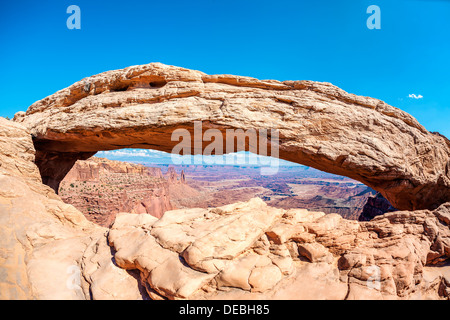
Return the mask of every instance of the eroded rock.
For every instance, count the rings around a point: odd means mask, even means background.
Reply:
[[[143,285],[167,299],[190,299],[229,298],[236,296],[244,299],[285,297],[285,292],[290,292],[292,300],[303,296],[303,288],[293,288],[294,283],[298,286],[307,285],[311,299],[330,299],[342,294],[341,298],[356,299],[404,299],[423,290],[423,268],[449,259],[447,241],[449,234],[448,226],[439,219],[444,209],[440,208],[437,215],[430,211],[394,212],[367,222],[348,221],[337,215],[329,215],[301,210],[285,210],[268,207],[261,199],[253,199],[249,201],[212,209],[184,209],[167,212],[159,221],[133,214],[121,214],[109,234],[110,243],[117,251],[115,256],[119,266],[130,270],[135,269],[141,270]],[[336,292],[325,294],[322,288],[311,289],[310,281],[341,289]],[[319,281],[311,271],[315,268],[321,270],[328,269],[329,275]],[[441,251],[433,251],[437,245]],[[195,248],[194,257],[190,252]]]
[[[0,300],[33,299],[109,299],[116,298],[129,299],[142,298],[134,277],[118,267],[110,264],[113,257],[110,248],[106,243],[106,229],[90,223],[82,214],[72,206],[64,203],[48,186],[42,184],[38,169],[34,163],[34,148],[29,131],[21,125],[0,118],[0,192]]]

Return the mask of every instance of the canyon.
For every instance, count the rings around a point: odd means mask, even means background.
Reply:
[[[18,113],[12,121],[0,118],[0,299],[7,299],[386,299],[450,299],[450,142],[443,136],[429,132],[410,115],[377,99],[350,94],[330,84],[307,81],[276,81],[229,75],[208,75],[202,72],[155,63],[106,72],[84,79],[30,106],[27,111]],[[277,208],[257,197],[235,203],[205,208],[180,208],[167,211],[158,219],[150,214],[122,212],[116,214],[111,226],[104,227],[90,221],[74,206],[63,202],[58,192],[64,179],[78,160],[88,160],[99,150],[111,150],[129,147],[154,149],[169,152],[177,142],[171,141],[171,132],[179,127],[192,132],[194,121],[203,121],[205,128],[264,129],[268,124],[279,129],[279,156],[283,159],[356,180],[380,193],[397,210],[378,215],[367,221],[345,219],[341,215],[302,208]],[[285,184],[273,185],[273,189],[286,192]],[[184,179],[189,185],[189,176],[186,170]],[[270,197],[274,205],[279,199]],[[300,186],[289,190],[302,191]]]
[[[175,208],[171,202],[171,198],[175,199],[180,195],[187,196],[198,195],[196,191],[185,184],[184,172],[182,170],[179,177],[173,168],[169,168],[164,177],[160,168],[147,167],[141,165],[92,157],[84,161],[77,161],[74,166],[62,181],[58,192],[64,202],[73,205],[79,210],[91,221],[109,228],[114,221],[116,214],[120,212],[141,213],[147,213],[159,218],[167,211]]]
[[[286,209],[303,208],[326,213],[336,213],[347,219],[371,219],[386,212],[395,210],[382,196],[363,184],[348,178],[334,175],[303,166],[281,167],[275,175],[262,176],[258,167],[200,165],[178,166],[174,165],[166,166],[145,165],[120,161],[114,161],[103,158],[92,157],[87,160],[78,160],[60,184],[58,193],[63,201],[74,206],[84,214],[89,220],[105,227],[110,227],[114,221],[116,214],[121,212],[138,213],[147,213],[159,218],[168,210],[186,208],[211,208],[249,200],[257,196],[273,207]]]
[[[376,194],[374,190],[357,181],[348,178],[327,173],[304,166],[291,166],[279,167],[277,174],[261,175],[260,167],[230,166],[192,166],[178,167],[178,171],[183,170],[192,187],[203,191],[204,197],[183,199],[177,200],[180,205],[188,208],[199,207],[204,208],[221,206],[236,202],[247,201],[255,197],[259,197],[270,206],[283,209],[302,208],[329,213],[338,213],[344,218],[357,220],[360,216],[368,199]]]

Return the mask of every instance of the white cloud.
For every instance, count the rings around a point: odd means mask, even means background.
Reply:
[[[418,99],[422,99],[423,97],[423,96],[419,94],[420,95],[413,94],[409,94],[408,98],[409,96],[409,98]]]
[[[98,152],[96,156],[102,157],[106,157],[110,156],[117,157],[150,157],[148,158],[154,157],[155,154],[164,154],[163,152],[155,150],[149,150],[129,149],[125,149],[125,150],[103,151]]]
[[[296,164],[291,163],[281,160],[269,157],[251,153],[247,151],[242,151],[221,155],[186,155],[172,154],[160,151],[148,149],[119,149],[121,150],[101,151],[96,154],[97,157],[107,158],[113,160],[127,161],[131,162],[140,161],[147,161],[150,163],[155,163],[190,164],[221,165],[260,165],[265,166],[272,165],[275,163],[282,165],[285,163],[291,166]]]

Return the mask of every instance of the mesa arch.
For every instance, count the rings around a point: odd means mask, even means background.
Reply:
[[[429,132],[410,115],[377,99],[350,94],[330,84],[310,81],[291,81],[259,80],[248,77],[228,75],[208,75],[203,72],[155,63],[102,73],[86,78],[31,105],[27,111],[16,114],[14,121],[22,123],[31,131],[36,150],[36,161],[44,183],[57,190],[59,183],[77,159],[86,159],[98,151],[126,148],[146,148],[170,152],[179,141],[171,141],[171,134],[175,129],[184,128],[192,131],[194,121],[202,121],[204,129],[278,129],[280,138],[279,153],[280,158],[358,180],[380,192],[399,210],[432,209],[450,200],[450,143],[444,136]]]

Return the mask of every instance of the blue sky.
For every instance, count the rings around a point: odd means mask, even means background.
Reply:
[[[349,92],[381,99],[412,114],[430,131],[438,131],[450,137],[450,100],[450,1],[391,0],[291,1],[240,0],[142,1],[109,1],[60,0],[56,1],[0,1],[0,59],[2,74],[0,78],[0,116],[12,117],[17,111],[25,110],[33,103],[85,77],[105,71],[150,62],[160,62],[199,70],[211,74],[225,73],[256,77],[261,79],[326,81],[334,84]],[[370,30],[366,27],[367,7],[374,4],[381,8],[381,30]],[[70,30],[66,27],[67,7],[73,4],[81,8],[81,30]]]
[[[286,166],[290,167],[295,166],[300,166],[299,164],[279,159],[255,154],[250,152],[242,151],[221,155],[182,155],[154,150],[136,149],[124,149],[109,151],[100,151],[94,156],[105,158],[112,160],[149,164],[158,164],[195,165],[199,164],[204,165],[229,165],[233,166],[270,167]]]

